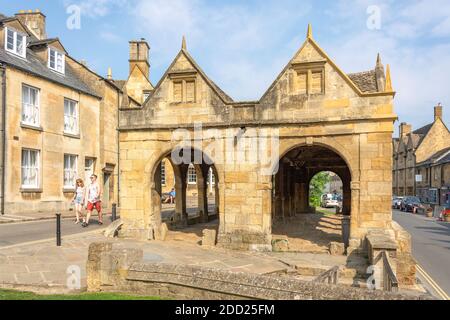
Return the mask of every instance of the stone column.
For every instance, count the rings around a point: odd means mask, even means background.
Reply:
[[[200,216],[201,222],[205,223],[208,222],[208,207],[207,184],[207,179],[209,170],[209,166],[205,165],[196,166],[197,177],[198,199],[198,212]]]
[[[349,222],[349,248],[351,248],[346,251],[349,255],[353,249],[361,248],[361,236],[359,228],[359,221],[360,199],[360,181],[351,181],[351,211],[350,216],[351,218]],[[343,231],[343,237],[344,235],[344,229]]]
[[[349,177],[342,180],[343,184],[343,201],[342,214],[346,216],[350,216],[351,212],[351,204],[352,200],[351,199],[352,193],[350,184],[351,184]]]
[[[175,219],[176,222],[182,224],[180,225],[187,226],[188,218],[186,204],[187,174],[189,166],[190,165],[182,164],[178,166],[178,170],[174,170],[175,172],[175,176],[176,184],[175,182],[176,196]]]

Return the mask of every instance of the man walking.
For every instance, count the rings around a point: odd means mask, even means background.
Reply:
[[[98,222],[101,226],[103,224],[102,217],[101,202],[100,198],[101,194],[101,190],[100,186],[97,181],[97,175],[93,174],[90,178],[91,182],[87,190],[87,212],[86,221],[82,224],[84,225],[81,226],[86,227],[89,225],[89,221],[93,210],[96,209],[98,213]]]

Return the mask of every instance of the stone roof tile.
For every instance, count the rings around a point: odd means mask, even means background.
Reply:
[[[373,93],[378,92],[377,85],[376,75],[375,70],[370,70],[370,71],[348,74],[348,76],[360,90],[364,93]]]

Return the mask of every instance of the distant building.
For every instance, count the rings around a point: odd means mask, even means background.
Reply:
[[[393,139],[393,194],[400,196],[409,196],[418,195],[425,203],[441,205],[447,201],[449,197],[450,177],[450,132],[442,119],[443,107],[439,105],[434,108],[434,121],[431,123],[419,129],[412,131],[412,126],[405,123],[400,124],[400,137]]]

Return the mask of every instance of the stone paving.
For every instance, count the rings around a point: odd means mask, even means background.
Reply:
[[[86,287],[86,277],[85,266],[87,258],[89,244],[98,241],[111,241],[117,246],[126,247],[143,248],[145,261],[201,266],[238,272],[247,272],[261,274],[275,273],[282,272],[299,264],[306,265],[321,266],[324,270],[338,264],[345,264],[346,257],[332,257],[328,255],[284,253],[263,253],[232,251],[218,248],[204,248],[193,242],[171,240],[163,242],[158,241],[148,242],[139,242],[134,240],[112,239],[106,239],[102,234],[96,233],[63,238],[63,246],[58,248],[53,240],[44,242],[12,246],[0,249],[0,286],[31,286],[53,288],[66,293],[66,283],[68,278],[67,269],[71,266],[79,266],[81,270],[81,286]]]

